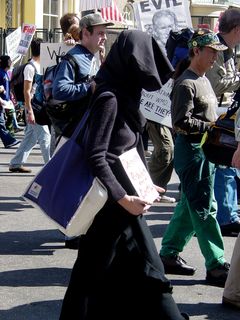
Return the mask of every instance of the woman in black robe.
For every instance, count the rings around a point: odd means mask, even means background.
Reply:
[[[105,61],[96,77],[96,89],[92,98],[86,149],[86,156],[94,176],[98,177],[108,190],[108,199],[106,203],[96,216],[86,235],[81,236],[77,260],[73,268],[69,285],[63,301],[60,320],[95,320],[99,319],[110,320],[120,319],[125,320],[143,319],[154,320],[179,320],[188,319],[188,315],[180,313],[176,304],[172,297],[172,287],[169,280],[164,276],[164,269],[150,231],[143,214],[150,206],[149,202],[137,196],[121,165],[118,157],[127,150],[136,147],[145,164],[144,151],[141,136],[145,122],[139,109],[142,88],[151,91],[159,89],[166,80],[171,68],[168,62],[163,56],[155,40],[144,32],[133,30],[123,31],[113,45]],[[161,187],[156,187],[158,191],[163,191]]]

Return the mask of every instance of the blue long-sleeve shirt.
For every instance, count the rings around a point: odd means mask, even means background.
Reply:
[[[58,100],[65,101],[73,101],[78,100],[86,96],[90,87],[90,83],[84,82],[79,83],[75,83],[75,72],[73,67],[69,61],[63,59],[58,65],[56,70],[56,74],[53,85],[53,98]],[[79,66],[79,73],[78,79],[83,79],[88,76],[90,71],[92,62],[94,55],[87,49],[78,43],[77,45],[67,52],[74,57],[77,62]]]
[[[5,90],[5,92],[0,94],[0,97],[4,100],[9,101],[10,99],[10,82],[8,74],[4,69],[0,68],[0,85],[3,85]]]

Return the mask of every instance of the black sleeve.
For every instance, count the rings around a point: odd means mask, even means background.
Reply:
[[[114,174],[109,163],[107,159],[107,153],[109,150],[111,139],[111,135],[113,134],[113,130],[117,116],[117,100],[115,96],[99,96],[95,101],[91,111],[89,127],[89,135],[88,133],[86,152],[93,175],[99,178],[102,183],[104,184],[108,191],[108,195],[111,200],[117,201],[123,197],[126,193],[125,189],[121,185]]]

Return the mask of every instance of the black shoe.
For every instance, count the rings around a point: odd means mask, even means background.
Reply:
[[[228,274],[229,268],[230,268],[230,264],[225,262],[223,265],[220,265],[216,268],[207,271],[206,280],[206,282],[210,285],[221,287],[224,287]]]
[[[185,318],[183,319],[189,320],[190,319],[188,315],[189,314],[183,313],[180,314]]]
[[[79,247],[80,236],[78,237],[73,238],[69,239],[66,239],[65,242],[65,248],[72,249],[76,250],[80,248]]]
[[[237,236],[240,231],[240,220],[237,221],[226,225],[221,225],[220,227],[222,235],[223,236]]]
[[[25,128],[26,127],[22,127],[18,126],[20,127],[14,128],[14,133],[22,132]]]
[[[27,168],[23,166],[18,166],[20,167],[9,167],[9,171],[15,173],[31,173],[32,171],[32,170]]]
[[[160,256],[161,259],[163,263],[166,275],[167,274],[171,274],[188,275],[192,275],[195,273],[196,269],[188,265],[187,264],[179,255],[176,255],[172,256]]]
[[[10,144],[5,146],[5,148],[10,148],[17,145],[22,141],[19,140],[15,140],[14,142]]]

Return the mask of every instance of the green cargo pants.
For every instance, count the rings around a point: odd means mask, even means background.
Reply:
[[[216,219],[217,205],[214,195],[213,185],[214,183],[214,165],[207,161],[199,144],[194,143],[189,143],[185,136],[179,135],[176,139],[175,145],[174,162],[175,169],[180,179],[182,191],[180,200],[175,209],[171,220],[163,237],[160,255],[164,256],[178,254],[183,251],[184,248],[195,233],[202,253],[205,259],[206,270],[210,270],[225,262],[223,240],[221,234],[219,225]]]

